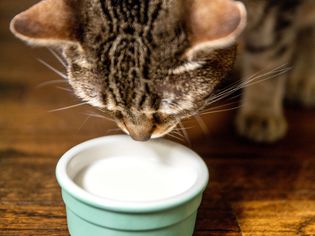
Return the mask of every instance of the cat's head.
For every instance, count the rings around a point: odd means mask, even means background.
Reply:
[[[205,106],[213,94],[213,90],[231,69],[235,59],[235,41],[245,26],[246,20],[245,8],[241,3],[230,0],[96,0],[44,0],[14,18],[11,23],[11,31],[17,36],[33,45],[61,47],[68,64],[68,72],[69,82],[73,88],[76,95],[92,105],[102,109],[113,117],[120,128],[137,140],[146,140],[150,138],[159,137],[171,131],[178,123],[182,119],[197,113]]]

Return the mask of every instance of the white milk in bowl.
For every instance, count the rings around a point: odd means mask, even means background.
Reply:
[[[176,162],[170,161],[165,161],[165,157],[161,157],[154,152],[151,156],[142,157],[136,156],[115,156],[107,157],[97,161],[86,167],[75,177],[74,181],[86,191],[96,196],[121,201],[132,201],[139,202],[160,200],[178,195],[184,192],[192,186],[196,182],[197,176],[197,172],[192,169],[188,162],[179,158]]]

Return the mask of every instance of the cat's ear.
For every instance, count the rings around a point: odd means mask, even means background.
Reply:
[[[10,24],[10,29],[17,37],[34,45],[54,45],[62,43],[72,43],[77,42],[79,25],[75,12],[75,0],[44,0],[14,17]]]
[[[246,25],[247,17],[245,6],[240,2],[232,0],[185,0],[185,14],[186,24],[191,44],[191,48],[186,52],[186,56],[191,58],[197,51],[212,50],[228,47],[235,43],[237,38],[242,32]]]

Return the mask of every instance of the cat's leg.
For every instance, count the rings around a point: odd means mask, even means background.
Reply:
[[[293,65],[294,65],[287,84],[287,98],[292,101],[296,101],[308,107],[315,106],[315,24],[313,27],[309,27],[304,29],[299,32],[297,40],[297,45],[294,57]]]
[[[249,30],[245,38],[246,44],[247,45],[244,53],[243,66],[243,78],[245,82],[255,74],[260,75],[264,72],[271,72],[268,79],[268,74],[262,78],[265,81],[255,83],[244,88],[241,107],[236,120],[236,127],[240,135],[258,142],[273,142],[281,138],[286,134],[287,128],[287,123],[283,113],[283,99],[285,92],[285,82],[287,78],[287,74],[283,74],[275,78],[270,70],[289,63],[293,51],[291,46],[295,36],[292,29],[287,27],[286,29],[281,31],[281,35],[277,30],[277,21],[276,17],[269,16],[264,19],[264,24]]]
[[[284,116],[282,103],[283,99],[286,75],[283,75],[276,78],[271,78],[253,85],[250,85],[244,89],[241,105],[241,107],[236,119],[236,123],[237,129],[240,135],[258,142],[272,142],[279,139],[285,135],[287,128],[287,123]],[[259,63],[260,60],[255,56],[251,55],[247,55],[247,72],[244,76],[248,78],[264,68],[268,60],[261,55],[261,65],[252,65]],[[281,64],[277,64],[278,67]]]

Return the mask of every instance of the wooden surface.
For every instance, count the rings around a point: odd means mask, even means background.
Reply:
[[[54,173],[56,164],[60,156],[71,147],[85,140],[111,133],[109,129],[115,128],[114,124],[102,119],[92,118],[86,121],[86,112],[96,112],[88,106],[52,113],[47,111],[80,102],[71,94],[55,87],[59,86],[68,87],[63,83],[38,87],[43,81],[60,80],[57,76],[37,62],[36,57],[44,58],[54,64],[53,59],[45,50],[31,49],[12,37],[7,30],[9,19],[35,1],[1,0],[0,5],[0,212],[0,236],[68,236],[64,207]],[[228,236],[249,235],[282,235],[286,236],[301,235],[315,235],[315,111],[292,108],[288,108],[287,112],[290,128],[288,136],[277,144],[268,146],[252,144],[240,139],[234,134],[232,126],[234,112],[204,116],[209,128],[209,133],[205,136],[194,120],[185,122],[185,126],[193,126],[188,132],[194,149],[206,160],[211,172],[211,180],[204,196],[204,200],[199,212],[195,236],[222,235]]]

